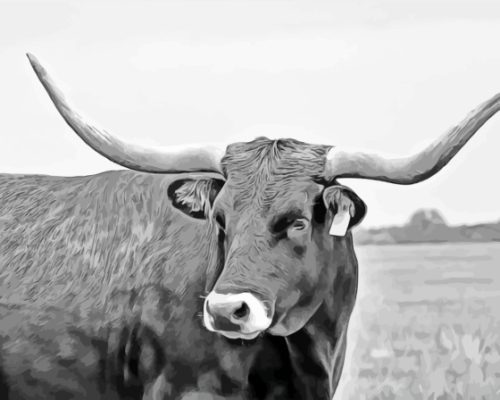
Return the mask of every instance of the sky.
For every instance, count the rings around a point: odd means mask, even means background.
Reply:
[[[199,142],[230,143],[264,135],[270,137],[292,137],[309,142],[354,147],[401,155],[413,153],[465,117],[470,110],[500,91],[500,3],[495,0],[389,0],[327,1],[189,1],[10,1],[0,0],[0,172],[75,176],[120,168],[88,148],[67,126],[55,110],[28,63],[24,53],[31,52],[39,58],[74,105],[90,119],[123,139],[144,144],[169,145]],[[405,223],[417,208],[439,208],[450,224],[468,224],[500,220],[500,193],[497,174],[500,169],[500,116],[493,117],[441,172],[427,181],[410,187],[377,182],[343,179],[369,206],[363,226],[368,227]]]

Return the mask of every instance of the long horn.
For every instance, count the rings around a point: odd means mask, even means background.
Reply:
[[[442,169],[457,153],[478,130],[487,121],[500,109],[500,93],[493,97],[479,106],[468,114],[466,118],[459,124],[451,128],[443,135],[416,154],[406,157],[394,158],[357,151],[351,151],[340,148],[333,148],[327,153],[325,169],[325,177],[329,179],[337,177],[354,178],[362,178],[406,185],[417,183],[429,178]]]
[[[105,157],[118,164],[131,169],[145,172],[166,173],[197,172],[213,172],[222,173],[221,162],[225,149],[221,147],[199,145],[193,146],[174,146],[163,148],[149,148],[125,142],[113,136],[106,131],[95,126],[87,121],[72,108],[39,61],[33,55],[28,53],[27,56],[38,78],[44,87],[58,111],[67,123],[86,144]]]

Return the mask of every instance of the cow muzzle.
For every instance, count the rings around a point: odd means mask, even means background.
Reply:
[[[271,319],[263,302],[250,293],[228,294],[220,294],[212,291],[207,297],[204,304],[203,319],[205,327],[210,331],[219,333],[230,339],[241,339],[250,340],[255,338],[264,331],[271,325]]]

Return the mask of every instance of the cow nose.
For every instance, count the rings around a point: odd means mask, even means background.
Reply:
[[[255,337],[270,326],[271,322],[268,312],[264,304],[251,293],[225,294],[220,294],[212,291],[205,300],[203,321],[206,328],[211,331],[218,332],[229,338],[236,338],[251,339]]]
[[[238,325],[244,322],[249,316],[250,310],[246,302],[241,300],[237,301],[207,302],[207,308],[208,312],[219,322],[229,321],[234,324]]]

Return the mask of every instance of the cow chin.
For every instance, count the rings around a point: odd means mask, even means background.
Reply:
[[[296,323],[296,324],[292,323],[288,323],[288,321],[286,322],[278,323],[276,324],[268,330],[269,333],[274,336],[281,336],[285,337],[291,335],[296,332],[300,330],[305,324]]]
[[[306,325],[317,310],[319,308],[320,304],[309,308],[297,308],[286,311],[277,318],[277,320],[269,330],[268,328],[268,333],[275,336],[283,336],[283,337],[291,335],[295,333],[301,329]]]
[[[229,339],[233,339],[250,340],[256,339],[262,332],[263,331],[258,331],[254,333],[250,334],[246,334],[241,332],[221,331],[214,331]]]

